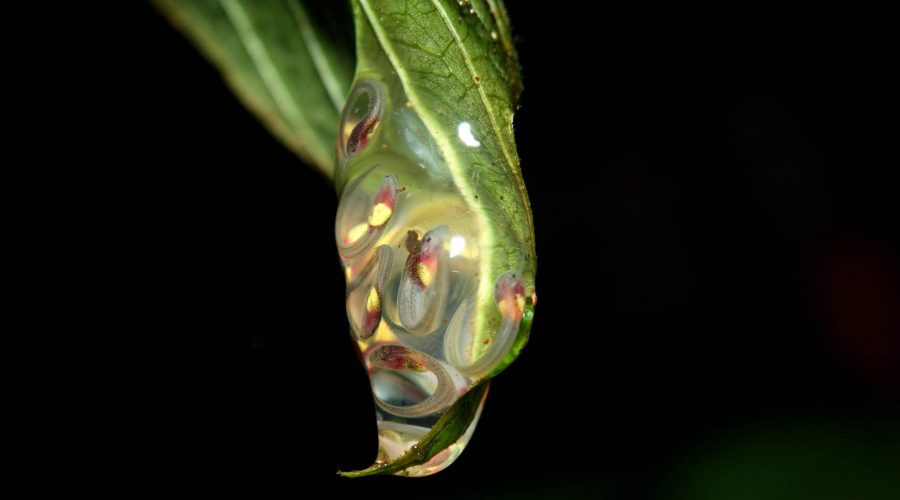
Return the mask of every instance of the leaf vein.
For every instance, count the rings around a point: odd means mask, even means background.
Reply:
[[[331,66],[319,40],[313,32],[309,17],[297,1],[285,0],[285,4],[290,11],[298,27],[299,32],[312,62],[338,114],[341,113],[345,96],[344,91],[335,76],[335,70]]]
[[[439,2],[438,0],[431,0],[437,11],[439,13],[458,46],[464,63],[469,71],[473,79],[479,74],[475,69],[473,63],[472,58],[462,41],[459,33],[455,28],[450,18],[448,13]],[[509,150],[505,140],[500,134],[500,128],[497,123],[493,107],[490,103],[482,88],[480,86],[478,93],[491,125],[492,131],[497,137],[498,143],[508,165],[512,168],[517,167]]]
[[[237,1],[231,0],[218,0],[229,20],[234,26],[239,39],[247,51],[259,73],[267,91],[276,104],[276,108],[288,124],[292,123],[291,116],[302,122],[302,127],[311,129],[294,102],[270,56],[263,43],[253,30],[251,22],[246,13]],[[285,110],[290,110],[286,114]]]

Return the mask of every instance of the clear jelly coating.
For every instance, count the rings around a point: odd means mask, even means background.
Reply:
[[[351,330],[369,374],[375,400],[379,437],[378,463],[395,460],[426,435],[443,413],[504,357],[515,339],[525,300],[521,277],[513,272],[502,275],[496,284],[495,297],[500,319],[498,330],[488,337],[474,333],[480,259],[484,252],[480,221],[455,186],[443,156],[399,84],[389,85],[375,79],[358,78],[343,114],[337,146],[338,161],[336,177],[341,196],[334,234],[347,279],[347,311]],[[411,476],[429,475],[446,467],[459,456],[471,436],[479,416],[458,441],[426,463],[404,471]],[[460,124],[460,138],[467,147],[479,147],[467,124]]]

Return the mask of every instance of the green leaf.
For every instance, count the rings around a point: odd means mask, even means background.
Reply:
[[[494,285],[504,272],[521,272],[527,295],[533,295],[536,266],[533,226],[529,201],[521,174],[513,133],[513,117],[522,87],[517,57],[510,33],[510,24],[502,2],[494,0],[353,0],[357,38],[358,75],[396,75],[409,99],[409,106],[415,109],[440,149],[456,186],[477,218],[484,240],[480,246],[487,250],[480,260],[474,346],[487,351],[501,320],[494,297]],[[490,371],[495,374],[511,363],[529,336],[530,319],[519,332],[515,349]],[[479,145],[465,144],[459,127],[465,123]]]
[[[218,69],[240,99],[286,146],[330,178],[334,167],[334,143],[341,111],[352,79],[353,57],[350,42],[351,34],[323,21],[326,11],[322,3],[296,0],[154,0],[154,4],[195,43],[198,48]]]
[[[414,466],[425,464],[433,457],[453,444],[464,434],[475,417],[488,388],[490,381],[484,381],[472,388],[455,403],[437,422],[429,433],[424,436],[421,440],[403,455],[386,464],[375,464],[366,469],[347,472],[339,471],[338,474],[345,477],[359,477],[400,473]]]

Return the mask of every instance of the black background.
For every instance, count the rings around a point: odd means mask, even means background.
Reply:
[[[212,467],[210,482],[249,481],[261,497],[275,491],[301,496],[313,486],[362,495],[458,497],[699,497],[844,498],[850,489],[865,499],[889,491],[897,461],[900,270],[897,221],[896,88],[888,73],[896,64],[883,14],[813,6],[753,3],[655,8],[626,2],[593,4],[591,13],[566,2],[558,5],[508,1],[523,67],[525,92],[514,124],[537,231],[539,300],[531,342],[518,361],[495,381],[474,440],[456,464],[433,478],[348,480],[335,477],[335,470],[366,467],[375,455],[376,435],[370,391],[348,335],[343,303],[344,285],[333,244],[334,192],[329,183],[282,148],[231,95],[211,66],[147,4],[128,12],[115,86],[121,92],[100,105],[114,114],[101,131],[122,157],[116,180],[130,230],[140,237],[131,249],[171,292],[158,306],[166,314],[184,315],[177,331],[250,342],[244,372],[231,395],[238,426],[222,426],[220,445],[232,454],[237,476]],[[217,416],[197,427],[221,428]]]

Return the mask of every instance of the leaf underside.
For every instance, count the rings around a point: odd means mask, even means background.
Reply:
[[[217,68],[238,97],[278,139],[299,156],[329,178],[333,176],[334,146],[341,111],[352,81],[354,62],[352,31],[349,25],[343,26],[333,12],[336,7],[348,16],[344,2],[286,0],[153,0],[153,4],[180,29]]]

